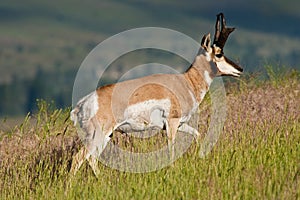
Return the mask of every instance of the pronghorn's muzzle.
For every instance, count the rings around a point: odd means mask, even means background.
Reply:
[[[237,64],[226,57],[224,56],[226,62],[230,64],[230,65],[236,69],[236,70],[232,72],[232,75],[237,77],[241,75],[243,71],[243,68],[241,67]]]

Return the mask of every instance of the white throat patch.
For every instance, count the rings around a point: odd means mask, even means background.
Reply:
[[[210,87],[211,82],[212,84],[212,79],[209,74],[209,72],[205,70],[204,73],[204,77],[206,82]]]

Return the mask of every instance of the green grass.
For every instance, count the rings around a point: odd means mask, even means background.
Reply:
[[[23,124],[10,132],[0,132],[0,199],[127,199],[300,199],[300,150],[299,91],[300,87],[299,76],[290,76],[290,78],[276,84],[267,81],[262,84],[253,85],[245,90],[234,85],[229,86],[227,98],[228,114],[223,133],[210,154],[203,159],[199,157],[199,146],[194,142],[185,154],[171,165],[155,172],[137,174],[118,171],[100,164],[100,174],[98,179],[94,176],[90,167],[85,163],[75,177],[70,178],[68,172],[70,167],[72,155],[77,151],[80,143],[76,138],[76,131],[68,117],[69,109],[59,110],[43,101],[39,101],[39,112],[35,115],[28,115]],[[202,131],[206,129],[210,117],[206,115],[209,110],[209,102],[207,99],[201,107],[201,115],[205,119],[200,123]],[[165,141],[165,135],[157,135],[158,139]],[[276,104],[279,100],[283,107]],[[120,145],[126,143],[122,140]],[[268,110],[265,111],[261,105]],[[203,139],[204,135],[199,140]]]
[[[28,0],[24,4],[14,0],[1,0],[0,5],[0,19],[1,23],[0,36],[0,96],[0,117],[23,115],[36,108],[31,104],[36,98],[53,99],[60,106],[70,105],[71,92],[76,73],[84,59],[97,44],[113,35],[129,29],[140,27],[161,27],[174,29],[188,35],[199,42],[204,34],[214,33],[215,15],[219,12],[224,12],[229,26],[234,26],[238,29],[230,37],[224,49],[228,58],[239,61],[246,71],[258,71],[266,59],[271,63],[280,62],[299,70],[300,56],[300,41],[298,35],[298,26],[292,26],[299,21],[299,2],[295,0],[283,1],[262,2],[257,0],[246,2],[234,0],[224,3],[192,1],[186,2],[166,0],[145,1],[89,0],[82,2],[78,0],[71,1],[67,0],[46,1]],[[145,48],[136,54],[128,54],[116,60],[109,68],[110,74],[104,77],[102,81],[112,80],[117,81],[120,77],[138,64],[148,62],[163,63],[181,70],[185,69],[189,64],[182,65],[177,56],[170,57],[166,54],[157,51],[153,57],[149,56]],[[156,38],[153,42],[159,44],[164,44],[176,48],[178,40],[171,44],[161,38]]]

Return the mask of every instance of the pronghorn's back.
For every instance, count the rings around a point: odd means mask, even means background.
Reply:
[[[221,13],[218,17],[216,27],[216,34],[213,45],[210,44],[210,34],[204,36],[201,43],[202,47],[190,68],[184,74],[157,74],[101,87],[80,100],[71,112],[71,118],[80,128],[85,133],[81,136],[87,148],[82,150],[75,156],[71,169],[74,174],[77,171],[84,160],[88,159],[96,175],[98,171],[96,158],[102,153],[114,130],[122,132],[131,132],[142,131],[150,129],[165,129],[167,133],[169,149],[172,154],[174,146],[175,137],[177,130],[189,133],[195,135],[199,135],[198,131],[194,128],[186,124],[199,105],[208,90],[213,78],[218,75],[228,75],[237,76],[241,73],[242,69],[223,55],[223,47],[229,34],[233,29],[226,28],[225,21]]]

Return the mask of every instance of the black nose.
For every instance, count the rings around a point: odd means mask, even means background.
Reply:
[[[243,72],[243,68],[238,65],[237,64],[226,57],[224,57],[226,61],[227,62],[240,72]]]
[[[238,66],[235,68],[241,72],[243,72],[243,67],[242,69],[239,65],[235,65]]]

